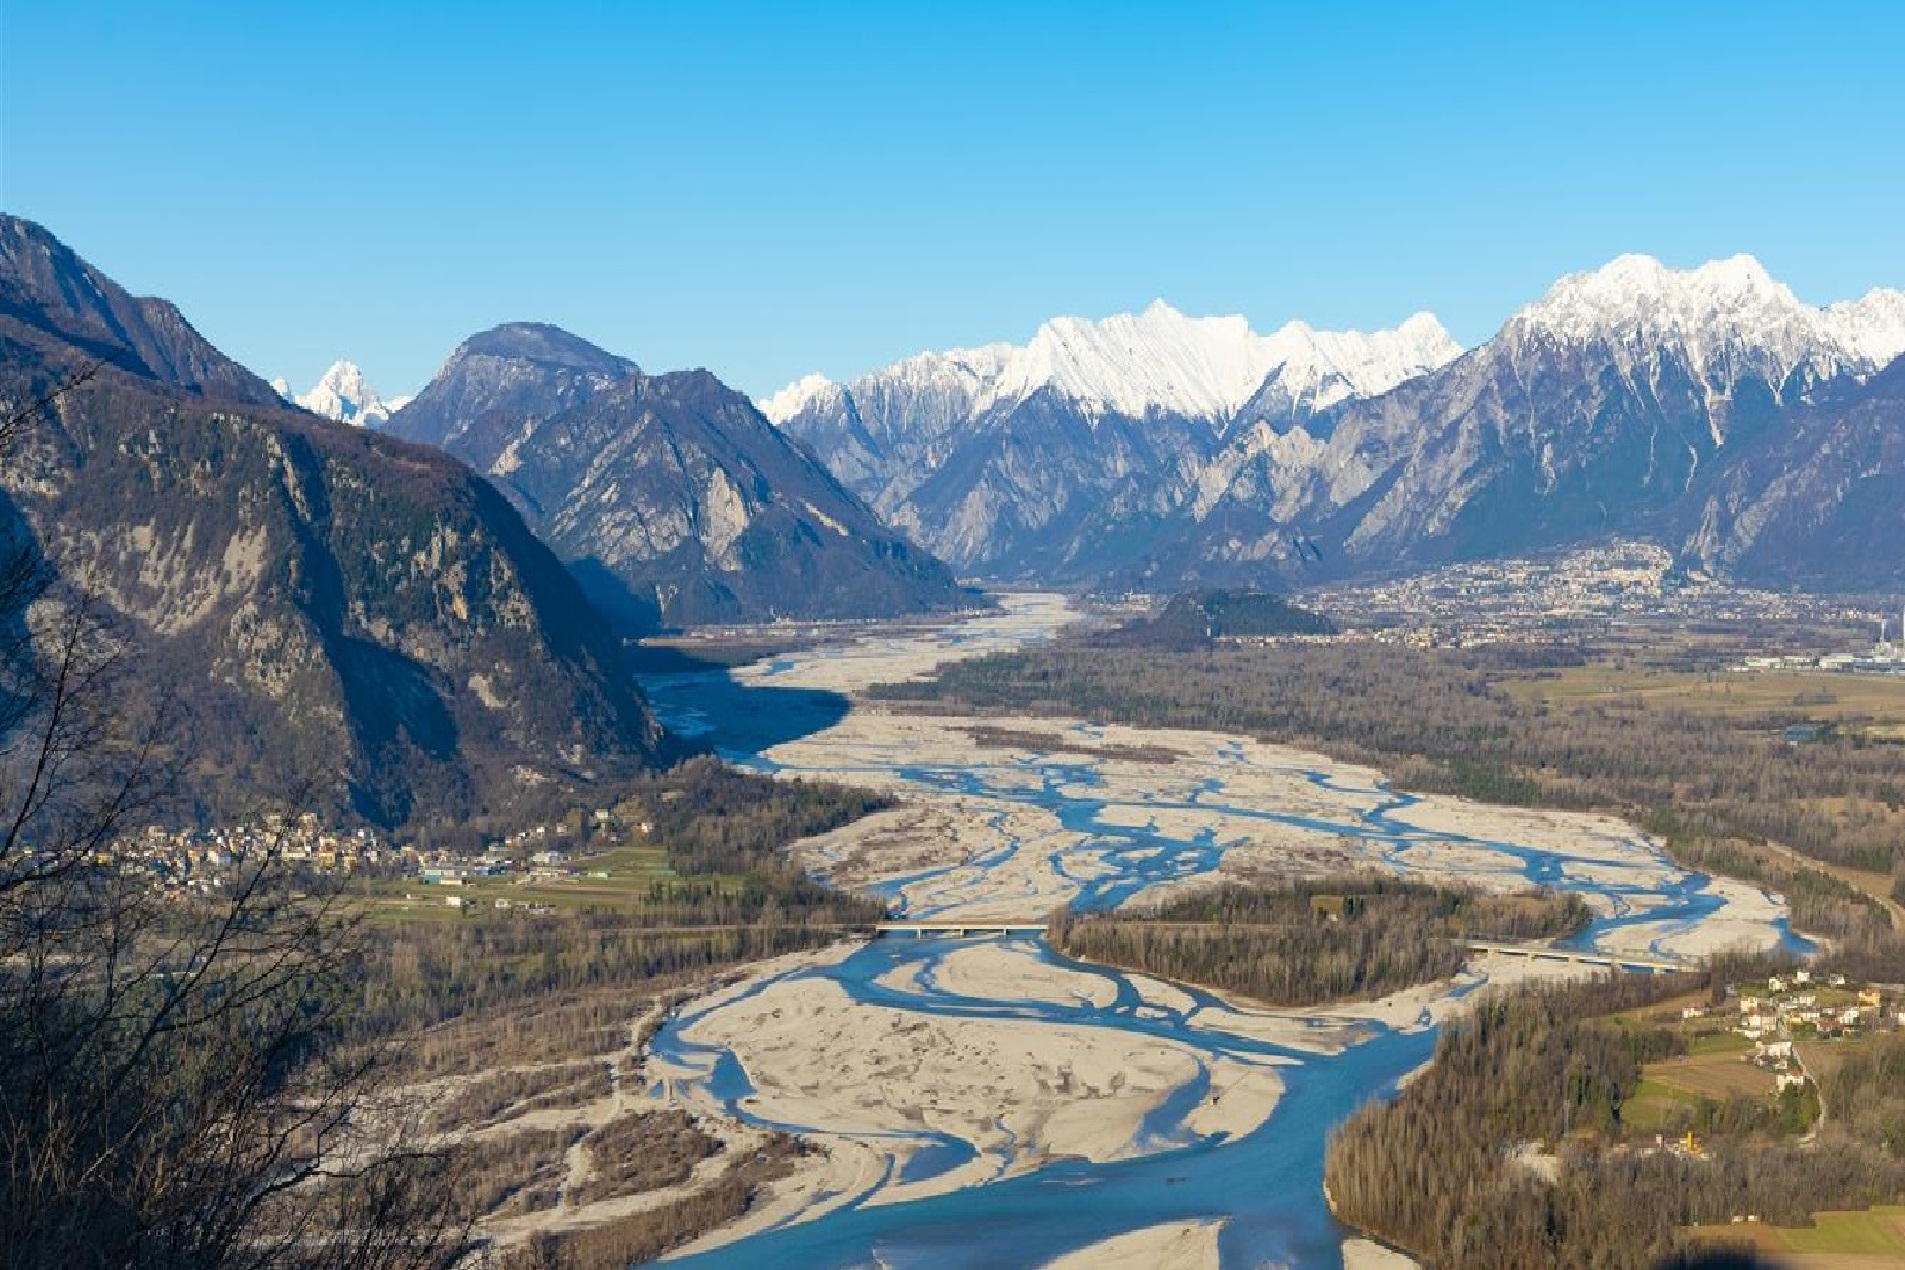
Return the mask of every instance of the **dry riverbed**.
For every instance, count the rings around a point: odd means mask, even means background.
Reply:
[[[1582,969],[1512,957],[1481,957],[1455,980],[1353,1005],[1289,1012],[1219,1001],[1141,976],[1126,976],[1147,1011],[1181,1020],[1188,1038],[1213,1037],[1212,1048],[1124,1029],[1102,1016],[1116,992],[1111,979],[1053,962],[1022,941],[960,947],[930,962],[901,962],[878,982],[879,998],[864,1001],[819,970],[851,953],[842,949],[774,966],[685,1009],[679,1036],[701,1053],[732,1055],[753,1089],[738,1106],[758,1121],[796,1126],[819,1149],[742,1219],[693,1245],[699,1251],[790,1220],[810,1221],[847,1204],[882,1205],[999,1181],[1065,1156],[1104,1162],[1168,1148],[1191,1136],[1247,1134],[1271,1117],[1284,1090],[1279,1058],[1239,1057],[1226,1036],[1322,1055],[1356,1043],[1372,1025],[1407,1031],[1446,1018],[1475,986]],[[799,846],[798,859],[837,886],[879,891],[910,916],[1035,921],[1082,896],[1110,894],[1127,904],[1228,878],[1260,879],[1366,868],[1505,891],[1528,885],[1523,847],[1554,855],[1600,913],[1641,913],[1681,875],[1640,832],[1609,817],[1491,807],[1451,798],[1398,799],[1376,771],[1276,745],[1198,730],[1140,729],[1063,719],[935,716],[857,699],[838,723],[763,754],[783,775],[840,780],[896,794],[902,806]],[[1016,597],[1003,615],[966,624],[959,643],[915,630],[739,672],[774,686],[843,691],[925,675],[943,661],[1021,644],[1062,625],[1064,608],[1048,597]],[[1722,907],[1705,921],[1629,925],[1609,947],[1691,956],[1777,940],[1781,903],[1749,887],[1715,881]],[[1190,1222],[1143,1228],[1079,1252],[1076,1264],[1216,1264],[1219,1223]],[[721,1120],[707,1067],[649,1062],[647,1098]],[[943,998],[1039,1005],[1040,1017],[956,1015],[931,1008]],[[1209,1079],[1208,1093],[1163,1135],[1146,1120],[1192,1082]],[[959,1162],[907,1181],[910,1160],[950,1148]],[[1343,1249],[1353,1265],[1397,1265],[1385,1250],[1359,1241]]]

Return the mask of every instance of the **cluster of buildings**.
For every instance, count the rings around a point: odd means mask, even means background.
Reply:
[[[1818,597],[1749,588],[1676,569],[1671,552],[1648,542],[1617,542],[1550,556],[1455,564],[1426,573],[1380,582],[1306,589],[1297,602],[1326,613],[1344,625],[1372,631],[1382,640],[1420,646],[1463,647],[1554,637],[1557,633],[1598,633],[1629,620],[1694,619],[1796,620],[1811,623],[1863,620],[1868,614]]]
[[[1742,674],[1765,674],[1771,670],[1830,670],[1836,674],[1905,674],[1905,639],[1895,644],[1881,640],[1865,653],[1825,653],[1822,658],[1791,654],[1786,657],[1748,657],[1732,668]]]
[[[489,845],[476,857],[429,851],[418,857],[416,873],[423,885],[442,889],[441,899],[444,906],[468,912],[483,907],[533,914],[550,913],[552,906],[538,901],[500,897],[489,899],[467,894],[464,887],[497,880],[522,885],[562,881],[584,876],[606,878],[607,872],[586,870],[585,847],[591,835],[617,829],[614,815],[604,808],[578,820],[534,825]],[[652,832],[652,824],[643,821],[636,829],[644,838]]]
[[[1889,998],[1881,987],[1848,983],[1845,975],[1833,974],[1821,982],[1808,970],[1798,969],[1784,975],[1770,976],[1763,984],[1729,985],[1729,1029],[1754,1045],[1747,1059],[1774,1075],[1778,1090],[1805,1085],[1809,1078],[1794,1047],[1795,1039],[1848,1039],[1876,1030],[1905,1028],[1905,1002]],[[1705,1006],[1687,1006],[1682,1011],[1683,1020],[1699,1019],[1710,1013]]]
[[[368,827],[342,833],[322,826],[314,813],[300,816],[269,815],[254,823],[217,829],[177,831],[152,826],[118,845],[114,858],[118,865],[144,875],[165,892],[211,896],[224,891],[234,879],[272,858],[293,869],[318,874],[347,875],[365,871],[400,874],[415,871],[418,857],[413,847],[389,845]]]
[[[110,862],[144,876],[165,893],[214,897],[270,859],[298,874],[342,876],[368,875],[389,879],[414,878],[427,885],[455,888],[488,877],[528,882],[560,880],[580,874],[572,859],[581,838],[589,831],[613,826],[612,814],[604,810],[578,822],[533,825],[489,846],[477,857],[389,843],[368,827],[342,831],[324,826],[313,812],[296,815],[272,814],[239,826],[200,830],[145,829],[116,846]]]
[[[538,881],[557,881],[577,876],[579,871],[571,862],[572,851],[564,847],[549,847],[526,853],[505,844],[495,844],[486,849],[481,856],[473,858],[442,853],[429,853],[420,858],[418,872],[425,885],[460,887],[471,882],[491,880]]]

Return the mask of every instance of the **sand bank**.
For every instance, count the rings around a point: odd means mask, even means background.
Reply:
[[[1218,1239],[1223,1223],[1218,1221],[1192,1221],[1158,1225],[1104,1240],[1046,1263],[1046,1270],[1202,1270],[1219,1265]]]
[[[1342,1248],[1344,1270],[1414,1270],[1419,1264],[1408,1256],[1367,1239],[1351,1239],[1345,1241]]]

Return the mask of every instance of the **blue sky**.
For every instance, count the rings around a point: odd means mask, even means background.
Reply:
[[[130,289],[173,298],[211,339],[256,370],[307,386],[334,356],[351,355],[386,393],[415,390],[461,337],[502,320],[551,320],[656,370],[702,364],[754,394],[814,368],[845,377],[924,348],[1027,337],[1046,316],[1132,310],[1160,295],[1188,313],[1244,313],[1261,330],[1298,316],[1320,326],[1384,326],[1426,307],[1472,344],[1561,274],[1639,250],[1681,265],[1745,250],[1817,303],[1905,283],[1905,100],[1897,67],[1905,5],[1540,5],[953,4],[278,3],[0,1],[0,206],[42,222]]]

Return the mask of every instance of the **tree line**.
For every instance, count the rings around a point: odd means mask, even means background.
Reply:
[[[1381,995],[1455,975],[1468,960],[1461,939],[1537,939],[1583,930],[1591,915],[1579,896],[1544,893],[1501,897],[1371,875],[1296,880],[1274,885],[1230,885],[1198,891],[1146,907],[1103,913],[1060,912],[1050,920],[1051,945],[1069,956],[1233,992],[1272,1004],[1298,1006]]]
[[[1585,659],[1578,647],[1441,650],[1352,644],[1186,647],[1166,657],[1077,636],[1045,646],[947,665],[933,680],[881,686],[875,696],[979,711],[1055,713],[1148,726],[1230,731],[1309,748],[1388,771],[1399,788],[1452,794],[1500,804],[1617,811],[1658,835],[1685,864],[1772,885],[1792,898],[1794,925],[1839,941],[1883,940],[1891,925],[1888,913],[1870,897],[1819,869],[1784,862],[1758,848],[1776,841],[1818,861],[1880,872],[1905,873],[1905,845],[1890,816],[1905,804],[1905,746],[1870,741],[1855,731],[1831,731],[1802,746],[1785,743],[1779,729],[1802,715],[1780,711],[1725,716],[1618,695],[1550,705],[1511,690]]]
[[[1878,1112],[1871,1124],[1857,1109],[1865,1103],[1895,1109],[1905,1090],[1905,1043],[1886,1037],[1822,1091],[1829,1113],[1817,1148],[1777,1140],[1779,1108],[1710,1117],[1699,1158],[1629,1134],[1623,1114],[1640,1081],[1642,1064],[1680,1052],[1685,1044],[1671,1030],[1604,1017],[1644,1009],[1703,986],[1699,976],[1621,976],[1489,995],[1442,1033],[1433,1063],[1389,1104],[1367,1104],[1338,1130],[1328,1147],[1325,1185],[1343,1219],[1438,1266],[1498,1270],[1531,1265],[1651,1267],[1690,1251],[1685,1227],[1752,1215],[1769,1222],[1804,1225],[1815,1211],[1896,1202],[1905,1197],[1905,1160],[1886,1132],[1894,1111]]]

